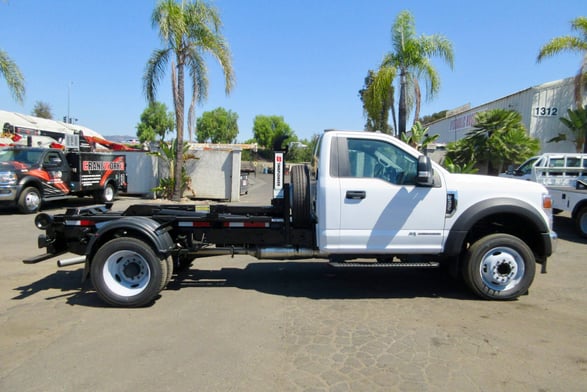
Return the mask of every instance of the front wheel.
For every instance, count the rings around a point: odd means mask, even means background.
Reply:
[[[168,261],[157,256],[151,247],[141,240],[127,237],[113,239],[105,244],[98,250],[93,258],[91,268],[91,279],[98,296],[110,305],[128,307],[139,307],[151,303],[167,283],[170,276]]]
[[[466,254],[462,268],[464,281],[474,293],[485,299],[498,300],[510,300],[515,299],[527,292],[534,278],[535,272],[535,259],[531,250],[523,241],[514,236],[506,234],[492,234],[480,239],[470,246]]]
[[[19,197],[17,206],[20,212],[25,214],[29,214],[37,212],[40,208],[42,199],[40,191],[35,187],[26,187],[21,193]]]

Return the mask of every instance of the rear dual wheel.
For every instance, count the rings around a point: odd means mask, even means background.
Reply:
[[[100,203],[113,202],[116,196],[116,189],[112,183],[107,183],[103,189],[95,191],[94,195],[94,199],[98,202]]]
[[[100,247],[93,258],[91,268],[91,279],[98,296],[107,303],[114,306],[129,307],[138,307],[147,305],[154,301],[156,297],[169,281],[171,277],[173,266],[170,258],[160,258],[150,246],[140,239],[126,237],[113,239]]]

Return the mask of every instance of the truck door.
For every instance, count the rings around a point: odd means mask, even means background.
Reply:
[[[418,158],[388,141],[356,137],[358,138],[340,138],[332,147],[337,149],[338,169],[333,174],[338,177],[338,189],[333,196],[338,199],[331,201],[338,203],[340,208],[338,238],[331,238],[326,241],[333,253],[345,253],[345,251],[362,251],[366,253],[436,253],[442,250],[444,231],[446,196],[445,188],[439,184],[432,187],[416,186]],[[326,223],[328,228],[334,226],[335,222]],[[337,219],[332,213],[327,219]]]
[[[47,174],[47,181],[44,185],[44,193],[46,197],[54,197],[66,195],[70,193],[69,185],[71,177],[71,170],[63,154],[58,151],[48,151],[43,160],[43,169]]]

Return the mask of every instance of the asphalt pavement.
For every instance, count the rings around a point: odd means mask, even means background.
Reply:
[[[33,227],[34,216],[0,210],[0,391],[269,391],[584,391],[587,385],[587,241],[577,236],[568,216],[555,217],[555,228],[560,236],[558,252],[549,260],[549,273],[537,275],[529,294],[515,301],[495,302],[481,300],[439,270],[336,269],[319,260],[288,262],[224,256],[197,259],[189,270],[175,276],[152,306],[138,309],[114,309],[101,302],[88,282],[83,283],[80,265],[58,269],[54,260],[26,266],[21,259],[40,253],[35,240],[40,231]],[[252,176],[248,194],[242,196],[240,203],[265,204],[271,197],[271,175]],[[115,210],[137,202],[161,202],[124,196],[115,202]],[[61,212],[65,207],[90,201],[79,200],[46,206],[49,213]],[[208,204],[204,200],[184,200],[188,203]]]

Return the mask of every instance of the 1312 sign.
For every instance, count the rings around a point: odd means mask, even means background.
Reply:
[[[534,110],[534,115],[537,116],[557,116],[558,112],[558,108],[554,107],[535,107]]]

